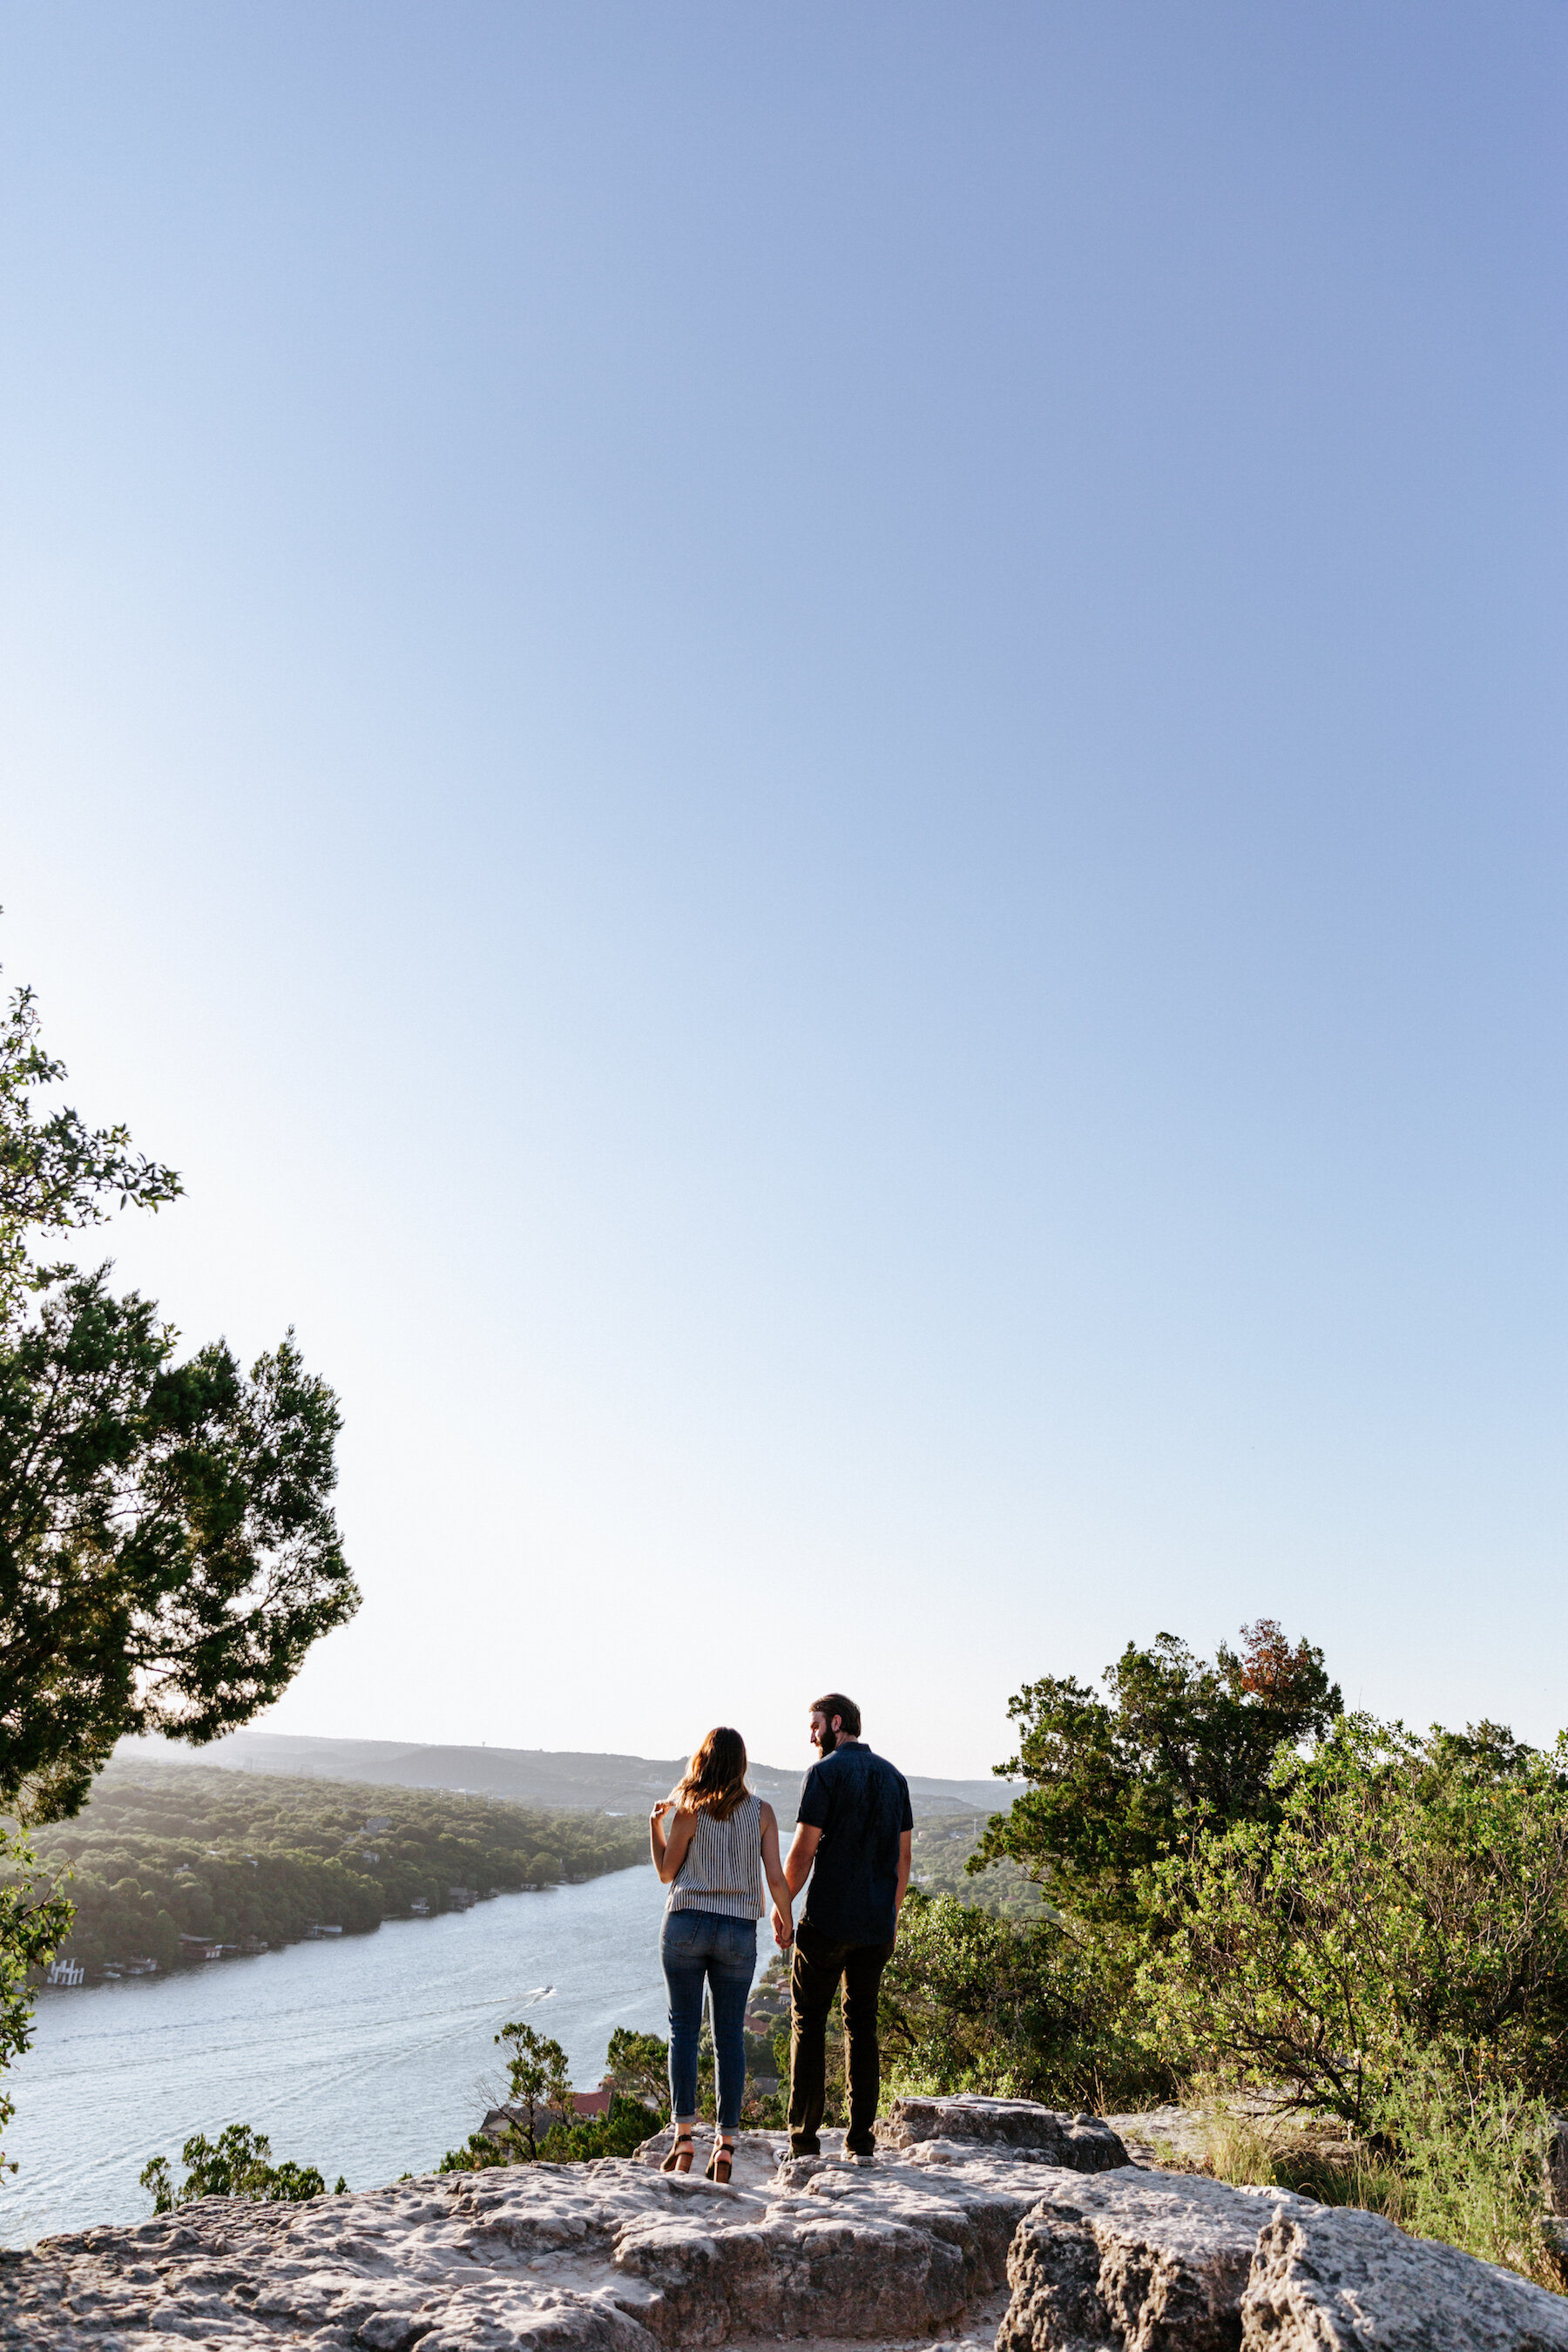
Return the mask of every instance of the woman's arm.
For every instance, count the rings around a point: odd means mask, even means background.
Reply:
[[[771,1805],[764,1801],[761,1806],[763,1866],[774,1903],[773,1923],[775,1937],[782,1949],[793,1941],[792,1892],[781,1863],[776,1817]]]
[[[696,1814],[675,1806],[672,1799],[658,1801],[649,1815],[650,1844],[653,1862],[661,1883],[671,1884],[675,1878],[689,1849],[696,1826]],[[675,1816],[667,1834],[661,1816],[673,1811]]]

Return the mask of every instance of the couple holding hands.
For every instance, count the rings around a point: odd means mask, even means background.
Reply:
[[[782,1860],[774,1810],[747,1789],[745,1742],[732,1727],[716,1727],[703,1739],[677,1789],[649,1815],[652,1857],[661,1881],[670,1888],[661,1937],[661,1960],[668,1994],[670,2094],[675,2138],[663,2169],[688,2173],[692,2164],[703,1988],[710,1996],[717,2077],[718,2129],[706,2176],[723,2184],[730,2179],[745,2080],[744,2015],[753,1979],[763,1876],[773,1899],[773,1924],[778,1946],[792,1949],[789,2129],[792,2156],[817,2155],[826,2094],[826,2026],[835,1992],[843,1983],[850,2113],[845,2149],[853,2162],[872,2163],[879,2080],[877,2011],[879,1980],[892,1951],[910,1866],[912,1815],[905,1778],[862,1741],[860,1710],[842,1693],[829,1693],[810,1707],[810,1738],[819,1756],[803,1781],[793,1843]],[[809,1895],[797,1924],[793,1905],[810,1877]]]

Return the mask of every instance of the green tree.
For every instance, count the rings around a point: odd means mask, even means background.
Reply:
[[[0,1290],[14,1295],[61,1268],[37,1268],[29,1259],[27,1235],[65,1232],[103,1223],[109,1202],[156,1208],[179,1195],[183,1188],[176,1172],[133,1152],[124,1126],[89,1130],[73,1108],[60,1108],[41,1118],[35,1116],[33,1096],[65,1079],[65,1066],[45,1053],[40,1042],[38,1015],[32,990],[16,991],[0,1028]]]
[[[626,2099],[639,2101],[664,2120],[669,2113],[667,2043],[657,2035],[624,2027],[613,2031],[607,2052],[607,2075],[614,2092]]]
[[[1102,1700],[1073,1677],[1045,1677],[1016,1694],[1008,1712],[1021,1727],[1019,1751],[996,1770],[1027,1784],[1008,1814],[994,1816],[968,1869],[973,1873],[1004,1857],[1015,1861],[1043,1887],[1055,1906],[1081,1921],[1131,1926],[1142,1920],[1151,1868],[1200,1828],[1255,1818],[1273,1802],[1271,1769],[1277,1749],[1321,1735],[1341,1710],[1341,1694],[1324,1671],[1321,1653],[1304,1641],[1291,1646],[1274,1620],[1261,1619],[1243,1630],[1240,1652],[1221,1645],[1212,1664],[1200,1660],[1175,1636],[1163,1632],[1147,1650],[1130,1644],[1103,1677],[1110,1697]]]
[[[525,2022],[512,2021],[494,2037],[497,2044],[510,2043],[513,2053],[509,2063],[509,2107],[511,2133],[521,2144],[528,2160],[536,2160],[547,2116],[568,2125],[574,2117],[568,2056],[556,2040],[540,2034]]]
[[[70,1927],[71,1909],[56,1879],[41,1869],[25,1835],[0,1831],[0,2071],[30,2044],[32,2026],[31,1975],[53,1959]],[[0,2133],[5,2129],[15,2113],[15,2101],[0,2087]],[[16,2169],[16,2165],[0,2155],[0,2171]]]
[[[330,1388],[305,1370],[291,1334],[244,1374],[221,1340],[176,1362],[176,1336],[146,1298],[111,1294],[106,1267],[89,1274],[36,1258],[39,1240],[101,1222],[110,1202],[156,1208],[180,1191],[174,1172],[132,1153],[123,1128],[89,1129],[70,1108],[37,1116],[34,1097],[65,1076],[38,1043],[36,1005],[23,990],[0,1029],[0,1802],[35,1823],[73,1814],[119,1738],[154,1729],[200,1744],[247,1720],[285,1689],[312,1643],[358,1606],[330,1505],[340,1413]]]
[[[885,2074],[889,2089],[941,2095],[970,2091],[1035,2099],[1058,2108],[1116,2106],[1172,2087],[1168,2070],[1139,2034],[1132,2005],[1137,1956],[1056,1919],[1015,1920],[912,1888],[904,1900],[897,1945],[882,1980],[880,2014]]]
[[[1103,1698],[1070,1677],[1045,1677],[1017,1693],[1010,1710],[1020,1729],[1019,1751],[997,1770],[1026,1784],[1009,1814],[994,1817],[965,1866],[966,1879],[1004,1862],[1040,1895],[1009,1919],[960,1900],[924,1900],[912,1889],[884,1986],[889,2080],[907,2091],[1005,2090],[1057,2104],[1115,2104],[1173,2093],[1191,2048],[1151,2032],[1139,1969],[1170,1936],[1182,1898],[1157,1868],[1206,1830],[1266,1818],[1279,1801],[1271,1775],[1276,1755],[1320,1734],[1336,1719],[1342,1701],[1317,1650],[1262,1618],[1206,1663],[1169,1633],[1142,1650],[1131,1643],[1106,1675]]]
[[[165,2212],[202,2198],[219,2196],[270,2201],[300,2202],[326,2192],[321,2170],[288,2159],[276,2167],[271,2163],[269,2137],[244,2125],[226,2127],[214,2143],[198,2134],[186,2140],[181,2152],[187,2177],[176,2189],[164,2158],[151,2158],[139,2177],[141,2186],[153,2196],[155,2212]],[[334,2193],[344,2193],[347,2182],[340,2175]]]
[[[340,1415],[330,1388],[305,1371],[290,1334],[245,1377],[222,1341],[176,1362],[176,1338],[147,1299],[110,1294],[106,1266],[89,1274],[37,1255],[56,1236],[101,1224],[111,1204],[158,1209],[182,1189],[174,1172],[133,1152],[123,1127],[91,1129],[69,1107],[40,1111],[39,1101],[66,1074],[40,1045],[35,999],[21,990],[0,1025],[0,1807],[25,1824],[56,1822],[76,1813],[119,1738],[155,1728],[199,1744],[246,1720],[286,1688],[313,1640],[351,1615],[358,1602],[330,1507]],[[0,1924],[0,2066],[26,2045],[28,1974],[58,1944],[69,1910],[14,1847]]]
[[[568,2055],[557,2041],[542,2035],[525,2022],[511,2021],[493,2038],[498,2045],[510,2043],[506,2130],[494,2137],[481,2130],[470,2135],[463,2149],[447,2151],[436,2169],[441,2172],[477,2170],[505,2165],[542,2160],[547,2141],[560,2128],[570,2130],[575,2124],[575,2109],[570,2084]]]

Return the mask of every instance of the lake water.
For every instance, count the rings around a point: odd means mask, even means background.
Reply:
[[[385,1923],[374,1935],[312,1942],[168,1976],[39,1994],[35,2041],[7,2077],[18,2109],[5,2143],[21,2168],[0,2192],[0,2243],[16,2247],[58,2231],[146,2219],[152,2206],[137,2178],[150,2156],[163,2154],[175,2168],[184,2139],[240,2121],[269,2134],[274,2161],[291,2157],[359,2189],[433,2168],[446,2150],[460,2146],[504,2085],[503,2055],[491,2038],[506,2021],[521,2016],[564,2044],[577,2088],[596,2086],[615,2027],[667,2031],[658,1940],[664,1893],[647,1864],[574,1886],[499,1896],[466,1913]],[[758,1967],[773,1949],[764,1928]]]

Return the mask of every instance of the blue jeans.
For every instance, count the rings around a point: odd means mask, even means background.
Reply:
[[[691,1908],[666,1914],[661,1937],[660,1957],[668,1990],[669,2028],[668,2063],[672,2112],[677,2120],[694,2117],[697,2112],[699,2056],[704,1984],[710,1987],[717,2073],[718,2120],[721,2131],[733,2131],[739,2126],[745,2074],[744,2017],[756,1962],[756,1923]]]

